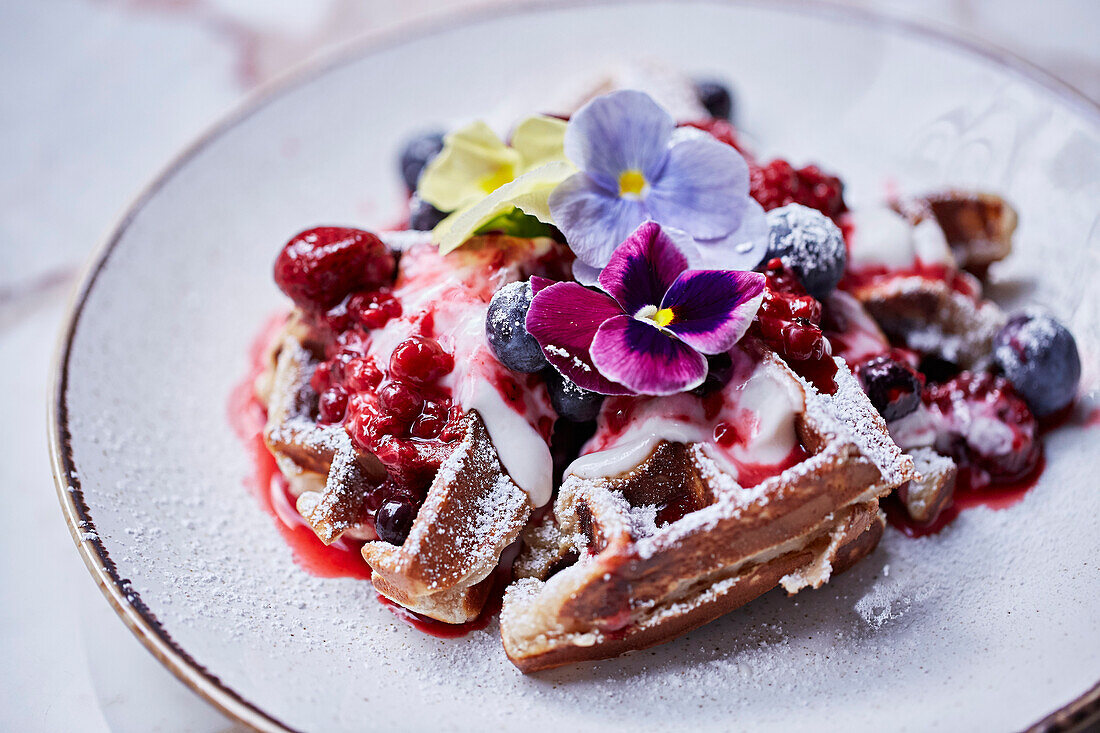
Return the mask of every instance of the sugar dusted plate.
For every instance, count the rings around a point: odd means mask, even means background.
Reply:
[[[479,114],[506,99],[511,110],[536,110],[542,95],[605,64],[640,54],[676,68],[727,76],[739,91],[740,121],[764,153],[825,163],[846,177],[852,201],[875,199],[887,185],[914,191],[956,184],[1003,192],[1022,213],[1015,255],[994,273],[993,297],[1037,301],[1053,309],[1076,332],[1085,362],[1084,390],[1096,390],[1100,295],[1088,284],[1100,256],[1100,112],[1071,92],[1012,61],[967,50],[926,33],[859,15],[781,7],[651,2],[534,9],[444,25],[362,51],[266,96],[189,150],[138,202],[102,249],[80,294],[62,349],[53,405],[55,467],[63,507],[89,567],[129,626],[178,676],[232,716],[261,729],[441,728],[608,729],[667,726],[670,718],[701,729],[770,729],[878,727],[1020,729],[1066,707],[1047,723],[1065,729],[1096,709],[1100,651],[1100,495],[1095,491],[1091,392],[1065,427],[1047,440],[1048,469],[1023,502],[1004,510],[970,509],[939,535],[913,541],[891,530],[873,556],[825,587],[790,599],[776,592],[671,644],[614,660],[522,677],[504,658],[495,624],[457,640],[428,637],[399,621],[360,579],[318,577],[301,569],[274,523],[244,486],[253,467],[226,414],[234,389],[249,370],[249,343],[282,301],[270,278],[271,259],[288,234],[319,221],[382,227],[399,216],[402,191],[392,158],[407,133]]]

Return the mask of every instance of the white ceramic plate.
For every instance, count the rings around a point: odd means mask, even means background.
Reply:
[[[272,259],[289,234],[314,223],[388,224],[398,216],[401,192],[393,157],[407,133],[495,108],[503,98],[536,105],[546,89],[620,59],[649,57],[692,72],[718,73],[736,82],[743,124],[766,152],[821,162],[847,178],[851,200],[874,198],[887,183],[911,190],[957,183],[1004,192],[1022,211],[1015,256],[996,272],[996,295],[1025,297],[1053,308],[1077,333],[1086,365],[1086,389],[1095,386],[1100,298],[1093,281],[1100,249],[1100,115],[1094,107],[1030,70],[896,24],[845,13],[788,7],[655,2],[549,8],[446,23],[396,42],[373,46],[264,97],[185,153],[133,208],[95,259],[62,347],[54,406],[55,460],[63,506],[89,566],[134,632],[181,678],[235,717],[260,728],[549,730],[718,729],[1019,729],[1069,704],[1088,710],[1100,672],[1100,496],[1096,488],[1096,433],[1071,424],[1047,441],[1049,468],[1028,498],[1008,511],[971,510],[938,536],[914,542],[891,530],[873,556],[820,590],[788,598],[776,592],[681,639],[628,657],[523,677],[506,662],[495,627],[452,642],[427,637],[395,620],[363,581],[315,578],[300,571],[268,517],[243,485],[250,461],[227,422],[227,395],[248,369],[248,344],[267,316],[285,303],[270,279]]]

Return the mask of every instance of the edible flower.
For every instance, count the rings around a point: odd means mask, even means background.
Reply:
[[[606,394],[636,394],[665,395],[690,390],[703,382],[709,369],[706,355],[726,352],[744,335],[762,302],[765,278],[761,273],[729,270],[689,270],[688,260],[671,237],[655,221],[644,222],[611,254],[597,281],[602,292],[574,282],[553,282],[531,279],[536,292],[525,320],[528,332],[537,340],[549,362],[565,376],[583,389]]]
[[[644,92],[624,90],[594,98],[574,114],[564,132],[564,154],[580,170],[562,182],[553,192],[548,201],[553,220],[584,267],[574,271],[581,280],[591,281],[597,269],[607,265],[616,246],[643,222],[652,219],[666,228],[683,231],[691,238],[680,247],[692,267],[737,270],[754,268],[762,258],[767,244],[767,225],[762,208],[749,195],[749,167],[734,148],[695,128],[677,128],[671,115]]]
[[[444,254],[460,246],[482,227],[498,217],[517,209],[546,223],[551,222],[547,200],[551,191],[575,170],[564,159],[563,140],[566,124],[560,119],[535,115],[522,121],[514,131],[510,145],[505,144],[485,122],[478,121],[444,136],[444,148],[426,167],[418,185],[418,195],[441,211],[454,212],[433,229],[433,239]]]

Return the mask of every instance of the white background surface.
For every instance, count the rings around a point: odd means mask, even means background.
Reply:
[[[297,63],[366,32],[377,32],[464,4],[444,0],[280,2],[276,0],[6,0],[0,7],[0,190],[0,383],[7,404],[0,427],[0,486],[5,491],[7,521],[0,548],[0,729],[15,730],[219,731],[233,727],[160,668],[116,618],[82,566],[63,523],[49,473],[44,415],[51,356],[68,295],[80,266],[131,199],[187,143],[230,110],[251,90]],[[1037,3],[957,0],[917,3],[879,0],[855,3],[986,38],[1059,75],[1094,98],[1100,100],[1100,52],[1095,41],[1100,7],[1094,0]]]

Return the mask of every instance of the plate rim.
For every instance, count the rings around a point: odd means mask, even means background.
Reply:
[[[134,219],[169,180],[216,139],[287,93],[335,69],[406,43],[501,17],[517,17],[546,11],[571,10],[595,6],[653,5],[666,0],[521,0],[444,12],[427,19],[404,23],[388,30],[364,33],[280,74],[250,92],[165,164],[157,175],[139,190],[89,256],[70,298],[53,355],[51,367],[52,380],[47,400],[47,427],[51,467],[58,499],[67,525],[83,561],[112,608],[148,651],[186,686],[232,720],[258,731],[295,731],[236,692],[179,646],[118,569],[97,533],[73,459],[66,398],[73,341],[89,295],[106,263]],[[1016,54],[987,41],[938,26],[827,0],[700,0],[699,5],[755,7],[822,17],[919,39],[982,58],[1010,74],[1054,96],[1100,128],[1100,102],[1093,101],[1069,83]],[[1100,681],[1083,693],[1026,729],[1035,733],[1082,730],[1088,723],[1100,720]]]

